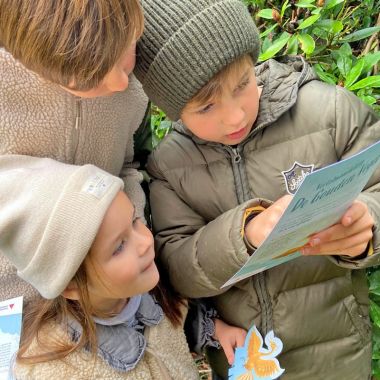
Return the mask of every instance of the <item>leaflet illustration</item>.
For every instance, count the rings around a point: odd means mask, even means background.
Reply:
[[[12,371],[11,367],[14,360],[14,357],[19,347],[19,341],[20,341],[22,317],[23,297],[19,297],[0,302],[0,380],[8,380],[13,379]]]
[[[307,243],[309,236],[338,222],[348,208],[361,192],[378,166],[380,159],[380,141],[353,156],[318,170],[306,176],[283,215],[267,238],[248,260],[243,267],[221,287],[226,287],[255,274],[300,256],[300,247]]]

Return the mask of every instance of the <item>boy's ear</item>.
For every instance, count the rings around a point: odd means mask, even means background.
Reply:
[[[79,300],[79,292],[77,284],[73,281],[72,280],[61,294],[64,298],[72,300]]]

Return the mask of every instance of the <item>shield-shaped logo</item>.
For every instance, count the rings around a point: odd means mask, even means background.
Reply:
[[[298,188],[301,184],[305,177],[312,172],[313,172],[314,166],[313,164],[307,165],[299,164],[296,160],[293,165],[290,169],[281,172],[285,180],[286,189],[289,194],[294,195]]]

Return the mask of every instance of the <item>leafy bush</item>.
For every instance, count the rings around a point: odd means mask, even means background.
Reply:
[[[377,66],[380,58],[378,34],[380,30],[379,1],[371,0],[355,1],[333,0],[295,0],[277,1],[245,0],[254,17],[261,34],[262,44],[262,50],[259,60],[264,61],[272,57],[285,54],[289,55],[302,54],[314,68],[321,80],[331,84],[337,84],[350,90],[380,113],[379,98],[380,77]]]
[[[152,146],[153,148],[170,132],[171,128],[171,121],[167,120],[164,112],[154,105],[152,105],[151,110],[151,119],[152,141]]]

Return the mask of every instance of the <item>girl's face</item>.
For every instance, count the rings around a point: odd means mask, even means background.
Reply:
[[[153,238],[149,229],[136,217],[134,208],[124,192],[119,192],[109,207],[85,262],[90,300],[91,304],[95,309],[106,312],[118,312],[119,306],[125,304],[125,299],[135,295],[144,293],[152,289],[157,283],[159,279],[158,271],[154,261],[155,256]]]

